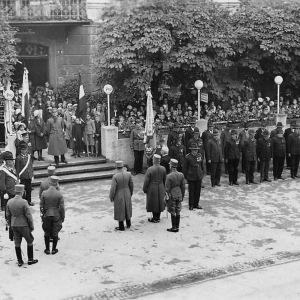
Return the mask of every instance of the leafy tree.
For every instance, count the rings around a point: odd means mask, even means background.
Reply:
[[[10,25],[0,18],[0,84],[4,85],[10,81],[13,74],[15,64],[17,63],[17,57],[16,48],[15,48],[17,40],[15,37],[16,32]]]
[[[155,86],[160,82],[164,74],[163,70],[168,70],[169,77],[168,81],[175,85],[181,83],[186,84],[200,78],[205,82],[205,86],[215,93],[220,93],[221,91],[218,85],[218,69],[231,66],[232,62],[229,58],[235,54],[230,44],[233,37],[228,13],[209,1],[200,1],[170,0],[144,3],[127,11],[118,11],[113,7],[104,14],[104,21],[99,28],[99,38],[97,42],[97,51],[95,59],[95,69],[98,79],[98,84],[103,86],[106,82],[112,84],[119,92],[133,94],[137,92],[144,92],[150,85]]]

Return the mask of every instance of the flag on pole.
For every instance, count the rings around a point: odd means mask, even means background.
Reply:
[[[21,112],[25,119],[25,123],[27,127],[28,124],[29,116],[29,87],[28,76],[28,72],[27,68],[24,68],[23,78],[22,91],[21,105],[22,110]]]
[[[78,104],[75,115],[77,116],[75,117],[81,118],[84,122],[86,118],[86,99],[83,86],[81,80],[81,75],[79,72],[79,97]]]
[[[151,144],[152,147],[156,148],[156,136],[154,133],[154,126],[153,128],[154,121],[153,104],[152,99],[152,95],[150,91],[147,91],[146,96],[147,94],[147,102],[146,115],[145,134],[145,142],[150,139],[151,140],[152,140],[150,144]]]

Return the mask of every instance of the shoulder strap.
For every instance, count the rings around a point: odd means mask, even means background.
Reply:
[[[27,162],[23,169],[20,171],[19,176],[20,177],[24,172],[27,168],[29,164],[30,160],[31,159],[29,154],[27,154],[28,156]]]

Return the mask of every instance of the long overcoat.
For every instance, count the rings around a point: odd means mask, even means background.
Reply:
[[[35,150],[38,150],[47,149],[47,143],[45,135],[46,131],[46,128],[44,120],[41,117],[40,119],[36,118],[33,121],[34,126],[35,130]]]
[[[56,119],[52,118],[48,119],[47,124],[47,132],[49,135],[49,141],[48,154],[50,155],[57,156],[62,155],[68,152],[68,148],[67,147],[63,129],[64,127],[64,121],[61,117],[57,117]]]
[[[143,190],[147,195],[146,202],[146,206],[147,212],[154,212],[156,213],[164,211],[164,203],[165,189],[166,173],[166,169],[159,165],[155,165],[149,168],[148,167],[143,186]]]
[[[114,219],[118,221],[123,221],[132,217],[132,203],[131,199],[133,192],[134,187],[132,177],[129,172],[124,171],[117,173],[113,176],[110,191],[109,198],[114,201]]]

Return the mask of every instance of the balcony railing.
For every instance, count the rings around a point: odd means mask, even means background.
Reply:
[[[86,4],[86,0],[55,0],[51,1],[45,0],[0,0],[0,18],[4,19],[11,22],[14,21],[50,21],[55,20],[59,21],[78,20],[87,20]]]

